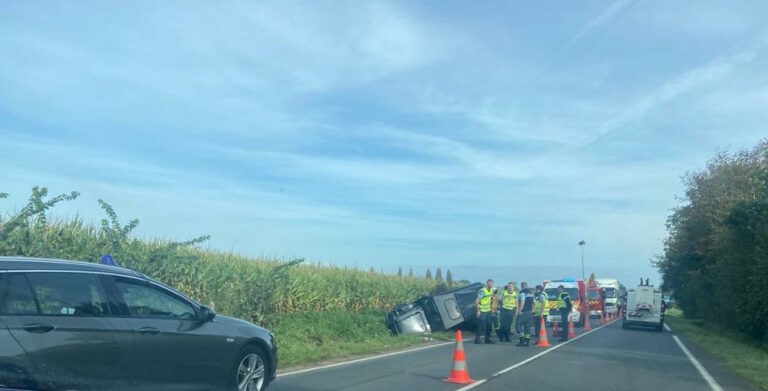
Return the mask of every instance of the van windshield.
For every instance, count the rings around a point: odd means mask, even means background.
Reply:
[[[558,290],[555,286],[555,288],[549,288],[545,289],[545,293],[547,294],[548,298],[548,300],[557,300],[558,298]],[[576,288],[565,288],[565,290],[568,294],[570,296],[571,300],[578,300],[579,298],[578,289]]]

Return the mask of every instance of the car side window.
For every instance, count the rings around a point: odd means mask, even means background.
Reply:
[[[0,300],[0,314],[9,315],[37,315],[38,311],[34,296],[31,288],[24,274],[20,273],[8,273],[5,278],[4,288]]]
[[[110,311],[105,292],[97,275],[89,273],[77,273],[37,272],[35,273],[27,273],[27,277],[38,302],[41,315],[76,316],[102,316],[109,315]]]
[[[175,319],[183,319],[187,320],[196,318],[196,313],[194,309],[190,304],[159,288],[143,282],[120,278],[115,280],[115,284],[126,305],[127,305],[130,316],[135,317],[145,317]]]

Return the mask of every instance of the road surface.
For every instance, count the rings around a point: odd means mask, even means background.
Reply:
[[[270,387],[271,391],[390,390],[511,390],[515,389],[586,390],[675,390],[679,391],[722,390],[754,391],[754,389],[688,341],[668,330],[661,333],[648,330],[623,330],[618,321],[599,328],[597,320],[592,320],[593,332],[584,333],[578,328],[579,337],[563,345],[553,343],[553,348],[517,347],[508,343],[485,345],[465,344],[468,366],[471,377],[479,381],[468,387],[445,383],[441,380],[448,376],[452,363],[453,344],[446,345],[303,372],[281,375]],[[679,345],[674,336],[678,337],[690,356]]]

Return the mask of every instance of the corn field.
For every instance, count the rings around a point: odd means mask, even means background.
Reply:
[[[200,244],[208,240],[205,236],[183,243],[158,240],[141,240],[130,235],[139,222],[135,219],[123,226],[111,206],[105,202],[99,201],[106,215],[100,226],[90,225],[77,218],[67,220],[50,218],[50,209],[57,204],[79,197],[76,192],[49,198],[46,188],[34,188],[28,205],[14,213],[0,211],[0,255],[56,258],[96,262],[105,254],[111,254],[122,266],[144,273],[177,289],[203,304],[211,306],[218,312],[268,325],[273,317],[281,313],[339,311],[386,310],[399,303],[409,301],[433,290],[437,284],[434,280],[378,274],[360,270],[303,264],[301,260],[285,261],[273,259],[258,259],[201,248]]]

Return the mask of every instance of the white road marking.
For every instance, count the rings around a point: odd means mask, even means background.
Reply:
[[[482,379],[463,387],[455,391],[465,391],[473,389],[486,382],[491,379],[513,370],[537,359],[545,355],[585,336],[611,324],[617,320],[614,320],[610,322],[586,332],[583,333],[567,341],[554,346],[511,366],[501,370],[493,374],[486,379]]]
[[[701,364],[690,352],[681,341],[678,337],[673,335],[674,339],[678,345],[695,367],[707,383],[712,391],[723,391],[723,389],[715,379],[711,375]]]
[[[663,325],[666,330],[670,332],[672,332],[672,330],[665,322]]]
[[[394,352],[373,356],[347,361],[321,366],[309,368],[278,374],[277,377],[281,377],[288,376],[310,372],[325,369],[337,367],[384,358],[417,351],[429,349],[456,343],[455,341],[449,342],[441,343],[428,346]],[[470,339],[464,339],[465,343]]]

